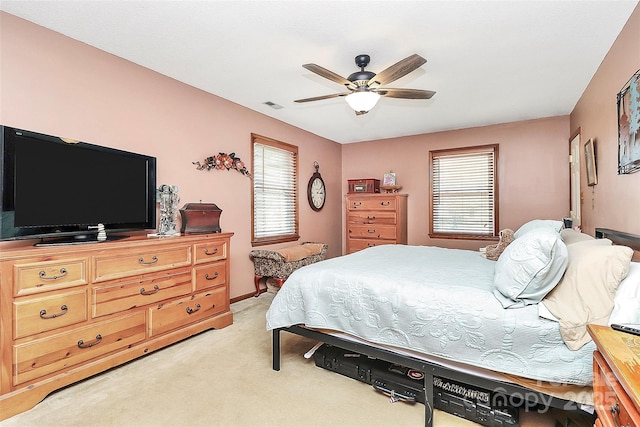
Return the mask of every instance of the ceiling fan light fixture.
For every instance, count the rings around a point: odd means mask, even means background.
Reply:
[[[367,112],[373,108],[376,104],[380,97],[380,95],[374,92],[364,91],[357,91],[359,92],[354,92],[345,97],[346,101],[353,110],[357,112]]]

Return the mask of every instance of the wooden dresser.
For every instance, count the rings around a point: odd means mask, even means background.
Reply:
[[[134,237],[116,241],[79,245],[4,249],[0,254],[0,333],[1,355],[0,386],[0,421],[31,408],[52,391],[156,350],[210,328],[222,328],[234,323],[229,301],[229,254],[231,233],[221,233],[163,238]]]
[[[347,194],[346,199],[346,250],[348,254],[370,247],[386,244],[407,244],[407,194]]]
[[[588,331],[598,348],[594,353],[594,381],[593,386],[594,402],[598,418],[595,425],[599,427],[640,427],[640,337],[614,330],[606,326],[588,325]]]

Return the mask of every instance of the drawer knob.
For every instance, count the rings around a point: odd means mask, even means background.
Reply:
[[[143,295],[151,295],[156,293],[160,290],[158,285],[154,285],[153,289],[148,291],[146,291],[144,287],[140,289],[140,294]]]
[[[214,280],[219,276],[219,272],[218,274],[217,270],[213,276],[209,276],[209,275],[207,272],[205,275],[205,279],[208,280]]]
[[[217,247],[213,249],[214,250],[210,252],[207,247],[206,249],[205,247],[204,251],[205,255],[214,255],[218,252],[218,248]]]
[[[152,256],[152,257],[150,261],[145,261],[143,257],[139,258],[139,263],[143,265],[149,265],[158,262],[158,260],[157,256]]]
[[[97,334],[95,340],[91,342],[87,343],[86,344],[83,340],[79,340],[77,344],[78,347],[84,349],[92,347],[99,344],[102,340],[102,338],[101,334]]]
[[[64,268],[60,268],[59,272],[60,274],[59,275],[47,276],[47,273],[43,270],[39,272],[39,277],[43,280],[57,280],[57,279],[65,277],[68,273],[66,269]]]
[[[200,310],[201,309],[201,305],[200,304],[196,304],[195,309],[190,308],[192,307],[187,307],[186,309],[186,313],[190,315]]]
[[[47,312],[45,309],[41,310],[39,314],[41,319],[52,319],[63,315],[67,313],[68,309],[67,305],[62,305],[60,308],[61,312],[48,315],[47,316]]]

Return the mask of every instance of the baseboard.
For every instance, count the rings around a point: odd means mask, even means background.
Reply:
[[[230,299],[230,304],[231,304],[242,301],[243,300],[255,297],[255,291],[250,293],[235,297]]]

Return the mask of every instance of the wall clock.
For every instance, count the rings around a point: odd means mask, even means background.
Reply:
[[[308,201],[311,208],[315,211],[320,211],[323,207],[325,203],[326,197],[326,189],[325,184],[318,170],[320,165],[316,162],[314,162],[315,172],[311,177],[309,181],[307,191]]]

